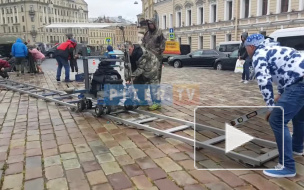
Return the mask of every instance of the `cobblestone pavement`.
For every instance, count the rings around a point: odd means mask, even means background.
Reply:
[[[304,157],[296,157],[298,176],[288,179],[276,179],[264,177],[261,171],[199,171],[195,169],[193,160],[194,156],[192,147],[175,139],[157,137],[147,131],[132,129],[112,122],[102,118],[97,118],[88,113],[76,113],[63,106],[58,107],[54,104],[2,89],[0,93],[0,149],[1,185],[3,190],[8,189],[40,190],[44,189],[57,190],[85,190],[89,189],[96,190],[121,189],[171,190],[180,189],[190,190],[209,189],[235,189],[239,190],[256,189],[304,189]],[[246,85],[239,83],[240,76],[230,71],[217,71],[201,68],[186,68],[176,69],[169,67],[165,67],[163,77],[163,83],[172,84],[196,84],[200,85],[199,105],[210,106],[231,105],[236,106],[265,105],[255,82]],[[61,90],[67,87],[66,83],[56,83],[55,78],[55,70],[49,70],[43,75],[29,76],[28,74],[17,79],[13,73],[11,79],[29,82],[35,85]],[[200,150],[196,156],[198,162],[203,166],[213,166],[225,168],[236,166],[238,164],[206,150]],[[193,121],[193,110],[197,105],[175,104],[171,106],[164,106],[159,113],[187,120]],[[217,125],[216,121],[223,119],[220,114],[215,115],[211,113],[202,112],[202,117],[211,125]],[[155,122],[155,127],[164,129],[172,127],[172,123],[164,121]],[[258,127],[257,131],[272,135],[268,125]],[[191,132],[184,131],[181,135],[194,136]],[[270,166],[276,165],[277,160],[266,163]],[[72,83],[68,86],[83,87],[78,83]],[[252,121],[250,130],[254,130],[256,122]],[[249,146],[250,151],[258,150],[253,146]],[[213,135],[206,132],[205,137],[209,137]]]

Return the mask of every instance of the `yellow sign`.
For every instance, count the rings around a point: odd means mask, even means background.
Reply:
[[[165,50],[163,53],[164,54],[175,54],[179,55],[181,54],[180,50],[180,46],[178,42],[172,41],[166,41]]]
[[[105,43],[107,44],[111,44],[112,40],[110,37],[106,37],[108,38],[105,38]]]

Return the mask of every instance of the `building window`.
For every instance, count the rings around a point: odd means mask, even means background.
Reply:
[[[225,12],[226,10],[225,16],[225,20],[232,20],[233,10],[233,4],[232,3],[234,2],[230,1],[226,1],[226,7]]]
[[[12,33],[14,33],[14,27],[12,27]]]
[[[36,17],[31,17],[31,22],[34,22],[34,18]]]
[[[173,26],[173,14],[170,14],[169,17],[169,27],[172,28]]]
[[[11,30],[9,26],[8,28],[8,32],[11,33]]]
[[[187,9],[187,11],[186,14],[187,12],[186,18],[187,16],[187,21],[186,22],[187,26],[191,26],[192,24],[191,25],[192,20],[191,16],[192,18],[192,12],[190,8],[188,11]]]
[[[226,41],[231,41],[231,34],[226,34]]]
[[[177,26],[177,27],[181,27],[182,25],[182,15],[181,11],[180,11],[176,13],[176,16],[177,20],[176,18],[177,24],[176,22]]]
[[[211,23],[214,22],[218,21],[217,20],[217,10],[216,12],[217,8],[216,4],[212,4],[214,5],[211,5],[211,9],[210,14],[211,12],[210,21]]]
[[[281,0],[281,11],[282,13],[287,12],[288,12],[289,4],[289,0]]]
[[[17,13],[17,9],[15,5],[14,9],[14,13]]]
[[[211,47],[209,48],[213,49],[216,49],[216,37],[217,36],[213,35],[211,37],[211,45],[210,43]]]
[[[14,23],[14,19],[15,18],[11,17],[11,23]]]
[[[203,36],[199,36],[199,49],[203,49]]]
[[[181,46],[182,41],[181,37],[179,37],[178,40],[178,41]]]
[[[249,18],[249,7],[250,9],[249,2],[250,4],[249,0],[245,0],[243,1],[244,3],[244,18]]]
[[[30,6],[30,11],[33,11],[33,5]]]
[[[26,29],[24,25],[23,28],[23,32],[26,32]]]
[[[24,8],[22,4],[21,8],[21,12],[24,12]]]
[[[204,24],[204,9],[205,8],[202,7],[198,8],[198,24]]]
[[[190,46],[190,52],[192,48],[192,38],[190,37],[188,37],[188,43]]]
[[[18,19],[16,15],[15,18],[15,23],[18,23]]]
[[[3,24],[7,23],[6,22],[4,16],[3,19]]]
[[[167,19],[166,15],[163,15],[162,25],[163,29],[167,29]]]
[[[16,27],[16,33],[18,33],[18,27]]]
[[[3,27],[4,33],[6,33],[6,27]]]

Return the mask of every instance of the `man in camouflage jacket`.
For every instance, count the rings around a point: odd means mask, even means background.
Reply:
[[[157,93],[159,84],[158,75],[158,71],[160,63],[159,62],[158,58],[150,51],[143,47],[138,45],[134,46],[130,41],[128,44],[132,69],[133,84],[138,85],[137,91],[138,97],[140,100],[142,105],[146,104],[145,99],[145,91],[148,87],[149,86],[150,88],[151,96],[153,103],[154,104],[148,108],[151,110],[155,110],[160,108],[160,100]],[[127,83],[129,83],[130,79],[131,78],[126,78]]]
[[[166,39],[163,34],[161,29],[159,29],[155,19],[151,19],[147,21],[147,27],[148,29],[144,36],[142,41],[142,45],[147,49],[154,53],[158,59],[160,63],[159,69],[158,72],[158,76],[159,82],[161,81],[162,67],[162,65],[163,53],[165,49],[165,45]]]

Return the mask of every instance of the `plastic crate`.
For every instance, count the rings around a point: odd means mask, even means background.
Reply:
[[[84,73],[79,73],[81,74],[76,74],[75,77],[75,81],[78,82],[83,82],[84,80]]]

